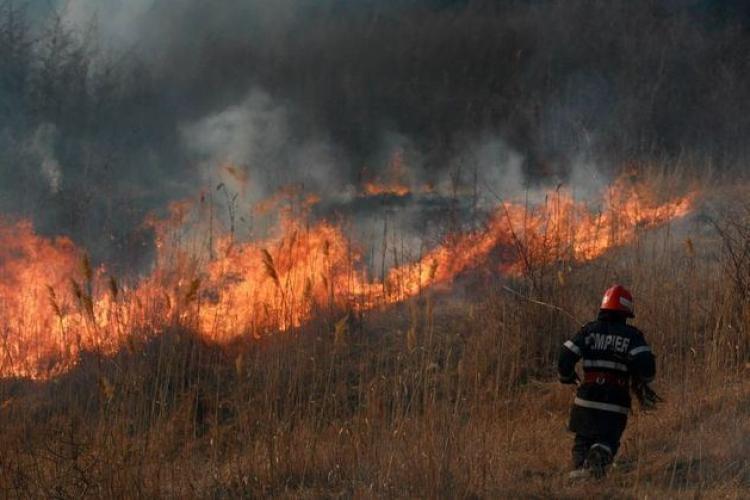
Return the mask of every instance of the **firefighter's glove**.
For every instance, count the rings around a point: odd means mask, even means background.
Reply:
[[[573,374],[569,376],[564,376],[560,375],[559,378],[560,383],[568,385],[573,385],[577,384],[579,379],[578,378],[577,374]]]
[[[646,383],[641,382],[633,384],[633,390],[642,410],[647,411],[656,409],[658,403],[663,402],[663,399],[650,387]]]

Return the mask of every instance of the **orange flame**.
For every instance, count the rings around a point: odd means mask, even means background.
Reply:
[[[599,257],[609,249],[632,242],[640,230],[652,228],[689,213],[695,200],[693,194],[661,203],[647,185],[619,180],[607,190],[601,207],[596,212],[564,190],[550,191],[539,205],[500,203],[482,230],[451,235],[447,242],[430,250],[418,260],[392,267],[382,283],[369,279],[359,253],[340,226],[324,221],[309,225],[302,216],[285,213],[277,233],[261,241],[236,242],[231,234],[218,237],[208,253],[195,250],[207,248],[200,236],[186,244],[183,224],[200,224],[200,219],[188,217],[192,206],[184,203],[173,204],[168,221],[148,221],[157,231],[158,258],[153,273],[130,290],[104,278],[104,269],[92,270],[80,251],[66,238],[48,239],[35,235],[29,222],[11,223],[0,219],[0,377],[15,376],[42,378],[53,376],[74,366],[82,350],[94,350],[108,355],[132,341],[135,331],[155,333],[170,324],[186,325],[212,341],[226,342],[243,335],[255,337],[299,326],[322,310],[343,307],[362,310],[407,299],[434,285],[451,283],[463,272],[485,265],[514,277],[554,262],[585,262]],[[169,237],[172,228],[180,237]]]
[[[409,186],[409,172],[405,162],[403,150],[397,150],[394,153],[382,177],[365,181],[362,186],[362,196],[390,195],[399,196],[405,196],[411,193],[411,189]]]
[[[111,353],[119,346],[122,336],[102,327],[112,312],[109,297],[96,298],[93,292],[93,283],[101,278],[101,270],[92,269],[87,259],[68,238],[46,239],[35,234],[30,223],[26,221],[15,223],[0,219],[0,353],[0,376],[19,376],[36,377],[43,373],[53,375],[69,367],[82,351],[96,351]]]
[[[364,195],[369,196],[385,195],[404,196],[408,195],[411,191],[408,186],[396,183],[380,184],[376,182],[367,182],[363,184],[363,191]]]

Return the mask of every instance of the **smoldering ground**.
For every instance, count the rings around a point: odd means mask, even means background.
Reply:
[[[167,203],[225,184],[248,206],[293,183],[322,196],[321,212],[355,213],[382,223],[381,208],[404,217],[401,226],[424,228],[424,216],[440,221],[454,205],[436,195],[367,202],[356,195],[365,180],[384,176],[395,151],[404,153],[413,186],[444,186],[447,193],[469,193],[459,204],[468,213],[485,202],[533,185],[566,182],[581,164],[592,174],[573,178],[606,180],[609,172],[631,161],[685,161],[720,169],[738,168],[747,157],[746,136],[750,133],[747,12],[742,3],[699,0],[620,1],[514,1],[474,2],[439,0],[388,1],[286,0],[278,2],[227,0],[221,2],[140,0],[132,2],[81,0],[34,2],[4,0],[0,12],[0,214],[31,218],[42,233],[70,235],[101,260],[126,269],[149,261],[149,233],[141,224],[147,212],[163,210]],[[232,163],[248,181],[237,186],[216,167]]]

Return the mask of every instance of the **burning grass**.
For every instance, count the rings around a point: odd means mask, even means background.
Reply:
[[[689,244],[673,226],[646,232],[644,223],[595,258],[575,258],[576,245],[548,245],[517,268],[496,268],[496,247],[470,272],[450,274],[451,290],[426,286],[411,295],[408,287],[365,281],[355,269],[349,247],[324,246],[335,230],[318,242],[303,233],[274,243],[237,247],[214,278],[195,271],[190,261],[170,260],[183,272],[161,270],[150,277],[150,296],[112,282],[104,290],[115,304],[109,323],[102,320],[96,289],[107,284],[95,269],[79,280],[80,296],[93,296],[89,326],[100,335],[110,331],[129,333],[114,351],[83,349],[75,366],[49,382],[18,379],[0,382],[0,446],[0,491],[9,496],[330,496],[515,497],[744,495],[749,485],[743,437],[750,392],[743,379],[749,354],[747,304],[731,275],[744,275],[748,264],[716,253],[721,241],[736,248],[745,218],[717,218],[726,240],[695,222],[681,224],[690,234]],[[571,390],[555,383],[554,362],[561,341],[594,312],[601,291],[615,279],[630,284],[637,295],[637,320],[657,352],[660,372],[657,388],[668,400],[656,414],[634,414],[618,467],[605,482],[586,488],[565,483],[569,441],[564,427]],[[221,302],[209,284],[218,283],[242,287],[249,266],[273,292],[269,317],[288,320],[284,334],[246,328],[243,335],[209,336],[200,317],[207,301]],[[346,272],[341,282],[328,278],[323,301],[294,264],[319,271],[316,261],[341,263]],[[296,323],[289,311],[305,296],[317,297]],[[522,255],[517,244],[536,241],[519,231],[507,246]],[[354,284],[372,286],[365,299],[351,300]],[[467,235],[473,249],[479,236],[491,230]],[[569,314],[524,299],[558,305]],[[426,274],[438,283],[439,267]],[[220,320],[233,310],[213,312]],[[72,315],[85,317],[86,306]]]
[[[112,353],[126,343],[131,332],[140,332],[156,326],[161,329],[176,325],[190,328],[205,338],[223,344],[242,337],[255,338],[300,327],[322,311],[350,311],[357,314],[422,295],[424,291],[437,285],[450,285],[465,272],[480,269],[504,276],[532,276],[540,270],[591,261],[613,248],[633,242],[641,231],[660,226],[688,214],[694,202],[693,194],[661,200],[645,182],[621,178],[605,191],[597,206],[575,199],[571,193],[562,189],[546,193],[538,204],[502,202],[491,212],[482,228],[449,235],[446,241],[410,261],[403,251],[393,248],[394,264],[380,282],[369,277],[360,250],[339,226],[326,221],[309,222],[304,215],[285,212],[276,233],[261,241],[238,242],[233,231],[207,240],[197,228],[205,227],[206,207],[185,202],[172,205],[169,219],[147,221],[156,230],[159,255],[153,273],[129,288],[120,287],[103,269],[93,270],[84,255],[67,240],[49,241],[35,235],[28,223],[2,224],[0,236],[5,248],[0,269],[6,279],[0,293],[0,313],[4,322],[4,351],[0,365],[0,376],[52,377],[71,368],[82,350]]]

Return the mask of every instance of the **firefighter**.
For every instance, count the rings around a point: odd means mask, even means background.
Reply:
[[[583,326],[573,339],[566,341],[561,348],[558,365],[559,379],[564,384],[579,384],[570,415],[569,430],[576,434],[572,451],[573,467],[570,478],[603,477],[618,450],[621,436],[625,428],[631,404],[630,390],[631,385],[642,404],[647,406],[655,403],[657,396],[647,386],[655,376],[655,363],[653,354],[643,335],[637,328],[626,324],[627,319],[634,317],[633,299],[631,293],[620,285],[614,285],[605,292],[597,319]],[[576,363],[582,359],[584,378],[579,382],[575,369]]]

